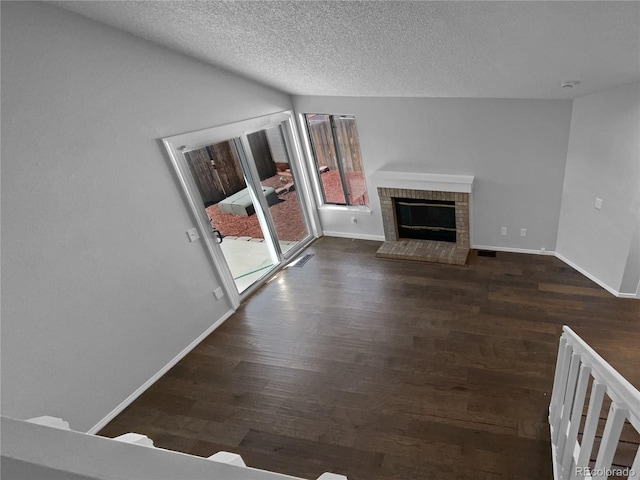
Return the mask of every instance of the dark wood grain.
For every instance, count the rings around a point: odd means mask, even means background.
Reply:
[[[552,477],[547,414],[561,325],[568,324],[637,387],[640,383],[640,301],[615,298],[554,257],[500,253],[494,258],[471,255],[465,267],[376,259],[377,242],[322,238],[307,250],[315,255],[304,267],[285,269],[244,304],[241,309],[100,432],[112,437],[127,432],[145,433],[161,447],[207,457],[220,449],[240,453],[249,466],[314,479],[326,470],[347,475],[350,480],[434,479],[547,479]],[[638,441],[631,434],[624,441]]]

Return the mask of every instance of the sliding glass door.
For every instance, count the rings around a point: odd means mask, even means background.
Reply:
[[[258,216],[261,208],[247,182],[247,176],[241,162],[242,155],[240,139],[234,139],[184,152],[184,156],[200,193],[205,211],[239,293],[243,292],[280,262],[277,252],[271,248],[268,241],[268,224]]]
[[[304,164],[298,156],[290,114],[278,114],[270,120],[263,118],[163,139],[191,204],[198,218],[205,241],[216,265],[228,288],[237,300],[311,241],[311,224],[304,181],[300,180],[304,173]]]

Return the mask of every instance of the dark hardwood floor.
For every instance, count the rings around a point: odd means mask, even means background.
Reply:
[[[325,238],[314,243],[306,252],[316,254],[302,267],[287,268],[256,293],[232,317],[99,433],[109,437],[132,431],[148,435],[160,447],[206,457],[220,450],[240,453],[249,466],[314,479],[326,470],[344,474],[351,480],[526,479],[552,479],[547,413],[559,338],[563,323],[574,329],[637,388],[640,384],[640,300],[617,299],[554,257],[499,253],[495,258],[480,257],[473,250],[466,267],[378,259],[374,256],[380,242]]]

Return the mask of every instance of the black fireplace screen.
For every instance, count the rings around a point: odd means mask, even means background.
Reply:
[[[425,200],[394,198],[398,234],[398,238],[406,238],[451,242],[456,243],[455,201]]]

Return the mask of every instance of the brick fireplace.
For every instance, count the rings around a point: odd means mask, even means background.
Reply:
[[[470,199],[474,176],[427,174],[416,172],[403,172],[379,170],[372,175],[372,181],[377,187],[380,203],[385,237],[385,241],[376,254],[379,257],[460,265],[465,265],[470,248]],[[442,204],[446,204],[455,210],[455,234],[450,235],[456,242],[408,238],[403,238],[401,233],[407,230],[398,225],[398,213],[397,204],[406,205],[410,202],[420,205],[437,207]],[[409,227],[430,229],[438,232],[440,228],[422,227]],[[453,230],[453,225],[449,225],[450,228],[442,228],[442,230]]]

